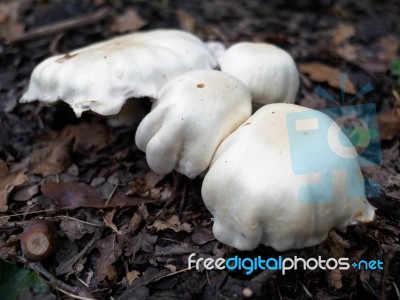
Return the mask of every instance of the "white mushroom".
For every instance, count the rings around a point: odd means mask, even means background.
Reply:
[[[342,229],[355,222],[368,222],[374,218],[374,208],[366,201],[363,181],[355,149],[339,127],[331,118],[320,112],[291,104],[271,104],[261,108],[223,142],[218,149],[203,182],[202,195],[206,206],[214,216],[213,232],[216,238],[221,242],[241,250],[252,250],[259,244],[265,244],[279,251],[313,246],[323,241],[332,227]]]
[[[167,83],[160,91],[151,111],[140,124],[136,133],[136,143],[139,149],[146,152],[147,162],[153,171],[160,174],[165,174],[175,170],[191,178],[195,177],[207,169],[212,158],[219,144],[251,115],[251,98],[250,93],[244,84],[230,75],[217,71],[195,70],[182,75]]]
[[[114,115],[118,113],[125,102],[127,98],[155,97],[162,86],[169,80],[192,69],[213,69],[217,64],[216,60],[203,42],[193,35],[179,30],[155,30],[147,32],[128,34],[95,44],[61,55],[54,56],[45,60],[34,69],[27,92],[21,98],[20,102],[29,102],[35,100],[46,102],[64,101],[70,105],[79,117],[83,111],[90,110],[102,115]]]
[[[218,58],[221,70],[222,71],[236,77],[245,83],[251,91],[253,102],[260,104],[268,104],[282,102],[294,102],[295,96],[299,87],[299,75],[294,60],[286,51],[271,44],[243,42],[234,45],[229,48]]]

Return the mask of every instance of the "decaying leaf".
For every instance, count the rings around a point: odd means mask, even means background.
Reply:
[[[46,177],[50,175],[56,175],[61,173],[67,169],[71,163],[70,156],[71,151],[72,139],[67,140],[58,140],[34,152],[30,157],[29,162],[29,166],[30,172],[34,174],[38,174]]]
[[[184,231],[189,233],[192,232],[193,228],[189,223],[181,223],[178,216],[177,215],[173,215],[166,220],[161,220],[159,219],[155,220],[153,224],[147,227],[149,230],[153,230],[158,231],[156,232],[163,231],[169,229],[171,229],[176,232]]]
[[[11,42],[22,35],[25,30],[25,25],[21,22],[18,19],[21,8],[24,4],[23,1],[1,1],[4,3],[0,3],[0,39],[4,40],[7,44]]]
[[[385,62],[389,62],[394,59],[398,57],[398,52],[400,49],[400,39],[392,35],[388,35],[380,38],[379,43],[381,50],[377,55],[378,59],[381,61]]]
[[[100,282],[104,281],[107,277],[110,282],[115,280],[117,275],[116,270],[114,264],[121,255],[122,253],[123,243],[117,235],[113,234],[106,238],[101,240],[97,242],[97,248],[100,252],[100,256],[97,262],[97,281]]]
[[[349,24],[340,23],[333,29],[332,34],[333,43],[336,45],[340,45],[352,37],[356,34],[356,31],[353,26]]]
[[[43,184],[41,187],[42,193],[47,197],[55,201],[56,207],[66,209],[74,209],[80,207],[103,208],[111,208],[129,206],[137,206],[144,203],[151,202],[151,200],[140,198],[129,197],[117,192],[108,202],[101,199],[100,195],[95,187],[82,183],[71,182],[67,183],[57,183],[49,182]]]
[[[79,123],[81,124],[67,126],[62,130],[58,132],[53,132],[45,137],[45,141],[50,140],[59,140],[64,141],[69,140],[73,140],[72,149],[75,152],[82,153],[86,153],[89,151],[97,151],[101,150],[115,142],[116,138],[115,134],[112,133],[109,128],[101,124],[95,123]]]
[[[343,286],[341,273],[339,269],[336,269],[328,271],[327,278],[328,276],[328,284],[332,287],[337,290],[342,288]]]
[[[81,239],[84,235],[89,233],[89,234],[93,233],[96,229],[96,227],[94,226],[83,223],[76,220],[70,219],[63,219],[60,224],[60,227],[70,241],[73,241]]]
[[[346,256],[345,255],[345,249],[351,248],[350,247],[350,243],[342,238],[341,236],[334,231],[330,231],[328,242],[332,252],[334,258],[338,258]]]
[[[390,113],[384,114],[382,114],[378,115],[378,122],[379,126],[380,138],[382,140],[391,140],[395,137],[400,134],[400,97],[396,97],[396,101],[394,106]]]
[[[340,71],[336,68],[330,66],[319,62],[310,62],[308,63],[304,63],[299,65],[299,70],[303,73],[309,74],[310,78],[314,81],[319,82],[327,82],[331,87],[339,89],[341,88],[340,86],[339,75]],[[350,80],[348,79],[347,84],[345,89],[346,93],[354,95],[356,94],[356,90]]]
[[[103,218],[104,224],[116,233],[118,234],[120,233],[117,227],[113,222],[114,216],[116,212],[116,209],[112,209],[112,210],[106,213]]]
[[[179,22],[181,28],[186,31],[190,32],[194,32],[196,25],[196,19],[186,11],[182,9],[178,9],[176,12],[176,15]]]
[[[7,165],[4,161],[0,161],[0,212],[6,212],[8,209],[7,200],[9,195],[14,188],[15,187],[21,185],[28,180],[22,171],[16,171],[9,174]]]
[[[136,10],[130,9],[124,12],[124,14],[120,15],[115,18],[113,23],[111,26],[110,31],[120,33],[130,32],[135,31],[143,27],[147,24],[147,21],[140,16],[137,12]]]
[[[125,256],[131,256],[132,254],[132,259],[135,260],[136,254],[141,250],[145,252],[153,251],[154,247],[154,243],[158,240],[156,235],[150,235],[149,233],[145,232],[139,232],[137,235],[130,239],[129,240],[128,244],[125,251]]]
[[[126,277],[128,282],[130,285],[139,277],[140,273],[139,271],[134,270],[132,271],[127,273]]]

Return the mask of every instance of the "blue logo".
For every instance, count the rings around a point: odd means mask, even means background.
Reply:
[[[351,175],[346,177],[347,193],[350,198],[359,198],[365,196],[362,187],[364,183],[364,178],[354,178],[358,171],[359,166],[364,167],[378,166],[382,161],[376,109],[374,103],[350,105],[357,99],[373,89],[370,83],[366,85],[348,102],[345,98],[345,90],[347,79],[347,74],[340,74],[341,90],[341,101],[337,101],[322,87],[318,86],[315,92],[328,101],[334,103],[338,107],[309,111],[288,113],[286,121],[287,125],[293,174],[298,175],[316,173],[320,174],[321,179],[318,183],[305,185],[299,191],[299,201],[329,202],[333,200],[334,173],[341,171]],[[367,196],[374,197],[379,195],[380,190],[378,184],[366,179]],[[309,196],[316,194],[325,195],[325,199],[314,199]]]

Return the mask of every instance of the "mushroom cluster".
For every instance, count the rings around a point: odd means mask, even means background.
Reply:
[[[46,102],[61,100],[69,104],[78,117],[83,111],[90,110],[102,115],[120,115],[131,124],[141,115],[140,108],[132,104],[130,114],[120,110],[127,100],[146,97],[152,100],[152,109],[138,126],[135,139],[138,148],[146,153],[147,161],[153,172],[166,175],[174,170],[193,179],[206,171],[201,192],[206,206],[214,216],[213,233],[219,241],[241,250],[250,250],[262,243],[281,251],[315,245],[324,240],[331,228],[343,228],[356,222],[370,222],[374,216],[374,209],[366,200],[361,172],[357,160],[346,161],[346,157],[357,156],[354,148],[336,123],[325,114],[293,104],[299,87],[299,77],[295,62],[287,52],[273,45],[264,43],[239,43],[227,49],[219,43],[204,43],[192,34],[177,30],[156,30],[147,32],[129,34],[73,51],[69,53],[48,58],[36,67],[32,74],[28,90],[22,97],[21,102],[40,100]],[[338,155],[322,161],[304,160],[311,167],[318,163],[320,169],[329,170],[334,166],[348,165],[346,170],[328,178],[332,184],[329,189],[315,188],[318,183],[328,179],[320,174],[295,174],[291,153],[293,147],[312,157],[322,151],[320,136],[304,129],[298,137],[294,146],[290,143],[288,115],[299,112],[313,113],[322,125],[331,124],[328,144],[340,148],[339,141],[347,143],[342,156]],[[261,108],[252,115],[252,104]],[[349,193],[349,185],[354,193]]]

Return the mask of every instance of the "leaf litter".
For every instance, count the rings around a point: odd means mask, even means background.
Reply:
[[[394,29],[391,34],[383,34],[380,27],[370,29],[370,17],[357,3],[347,6],[341,2],[323,9],[330,16],[324,19],[306,2],[280,5],[255,1],[246,4],[218,1],[213,4],[198,2],[198,6],[167,1],[152,1],[138,5],[94,0],[69,2],[39,1],[35,10],[31,1],[4,1],[0,7],[0,38],[3,42],[20,41],[11,45],[0,45],[0,66],[8,66],[4,71],[0,69],[0,199],[0,258],[38,270],[53,288],[48,295],[66,292],[70,295],[84,295],[91,298],[146,299],[186,298],[224,299],[254,297],[291,299],[312,296],[319,298],[354,297],[396,298],[396,286],[400,287],[395,275],[400,265],[398,253],[400,205],[398,126],[398,98],[392,91],[397,79],[389,75],[390,62],[399,56],[399,36]],[[187,258],[191,252],[202,258],[274,256],[282,255],[263,245],[251,252],[239,252],[216,241],[212,233],[211,215],[206,210],[200,196],[201,178],[188,182],[176,174],[160,176],[149,170],[144,155],[134,147],[134,128],[108,128],[105,119],[93,114],[84,114],[80,120],[76,119],[69,108],[61,105],[47,107],[36,104],[16,105],[16,100],[26,87],[28,77],[34,66],[55,49],[64,52],[121,33],[134,30],[173,26],[194,32],[205,40],[221,40],[227,45],[242,40],[269,41],[287,49],[299,63],[302,80],[299,103],[316,108],[330,106],[312,92],[319,83],[336,96],[340,93],[339,72],[348,71],[350,80],[345,91],[352,96],[367,81],[373,82],[375,97],[360,100],[377,102],[383,151],[383,163],[377,170],[363,171],[382,185],[381,198],[371,200],[378,209],[377,221],[367,226],[351,226],[346,233],[333,231],[322,245],[283,254],[305,257],[348,257],[353,260],[377,258],[390,262],[384,272],[356,271],[294,271],[284,277],[277,272],[258,272],[248,277],[241,271],[227,271],[187,270]],[[32,265],[21,256],[18,235],[30,219],[47,218],[56,224],[59,234],[58,249],[55,255],[39,265]],[[97,23],[82,24],[76,17],[89,16],[89,11],[102,8],[107,11]],[[385,26],[400,29],[394,8],[385,18]],[[71,19],[75,30],[58,27],[49,35],[52,25]],[[30,42],[20,39],[28,32],[45,32]],[[360,18],[355,19],[345,14],[360,12]],[[384,15],[375,9],[380,20]],[[396,7],[394,0],[386,5]]]

